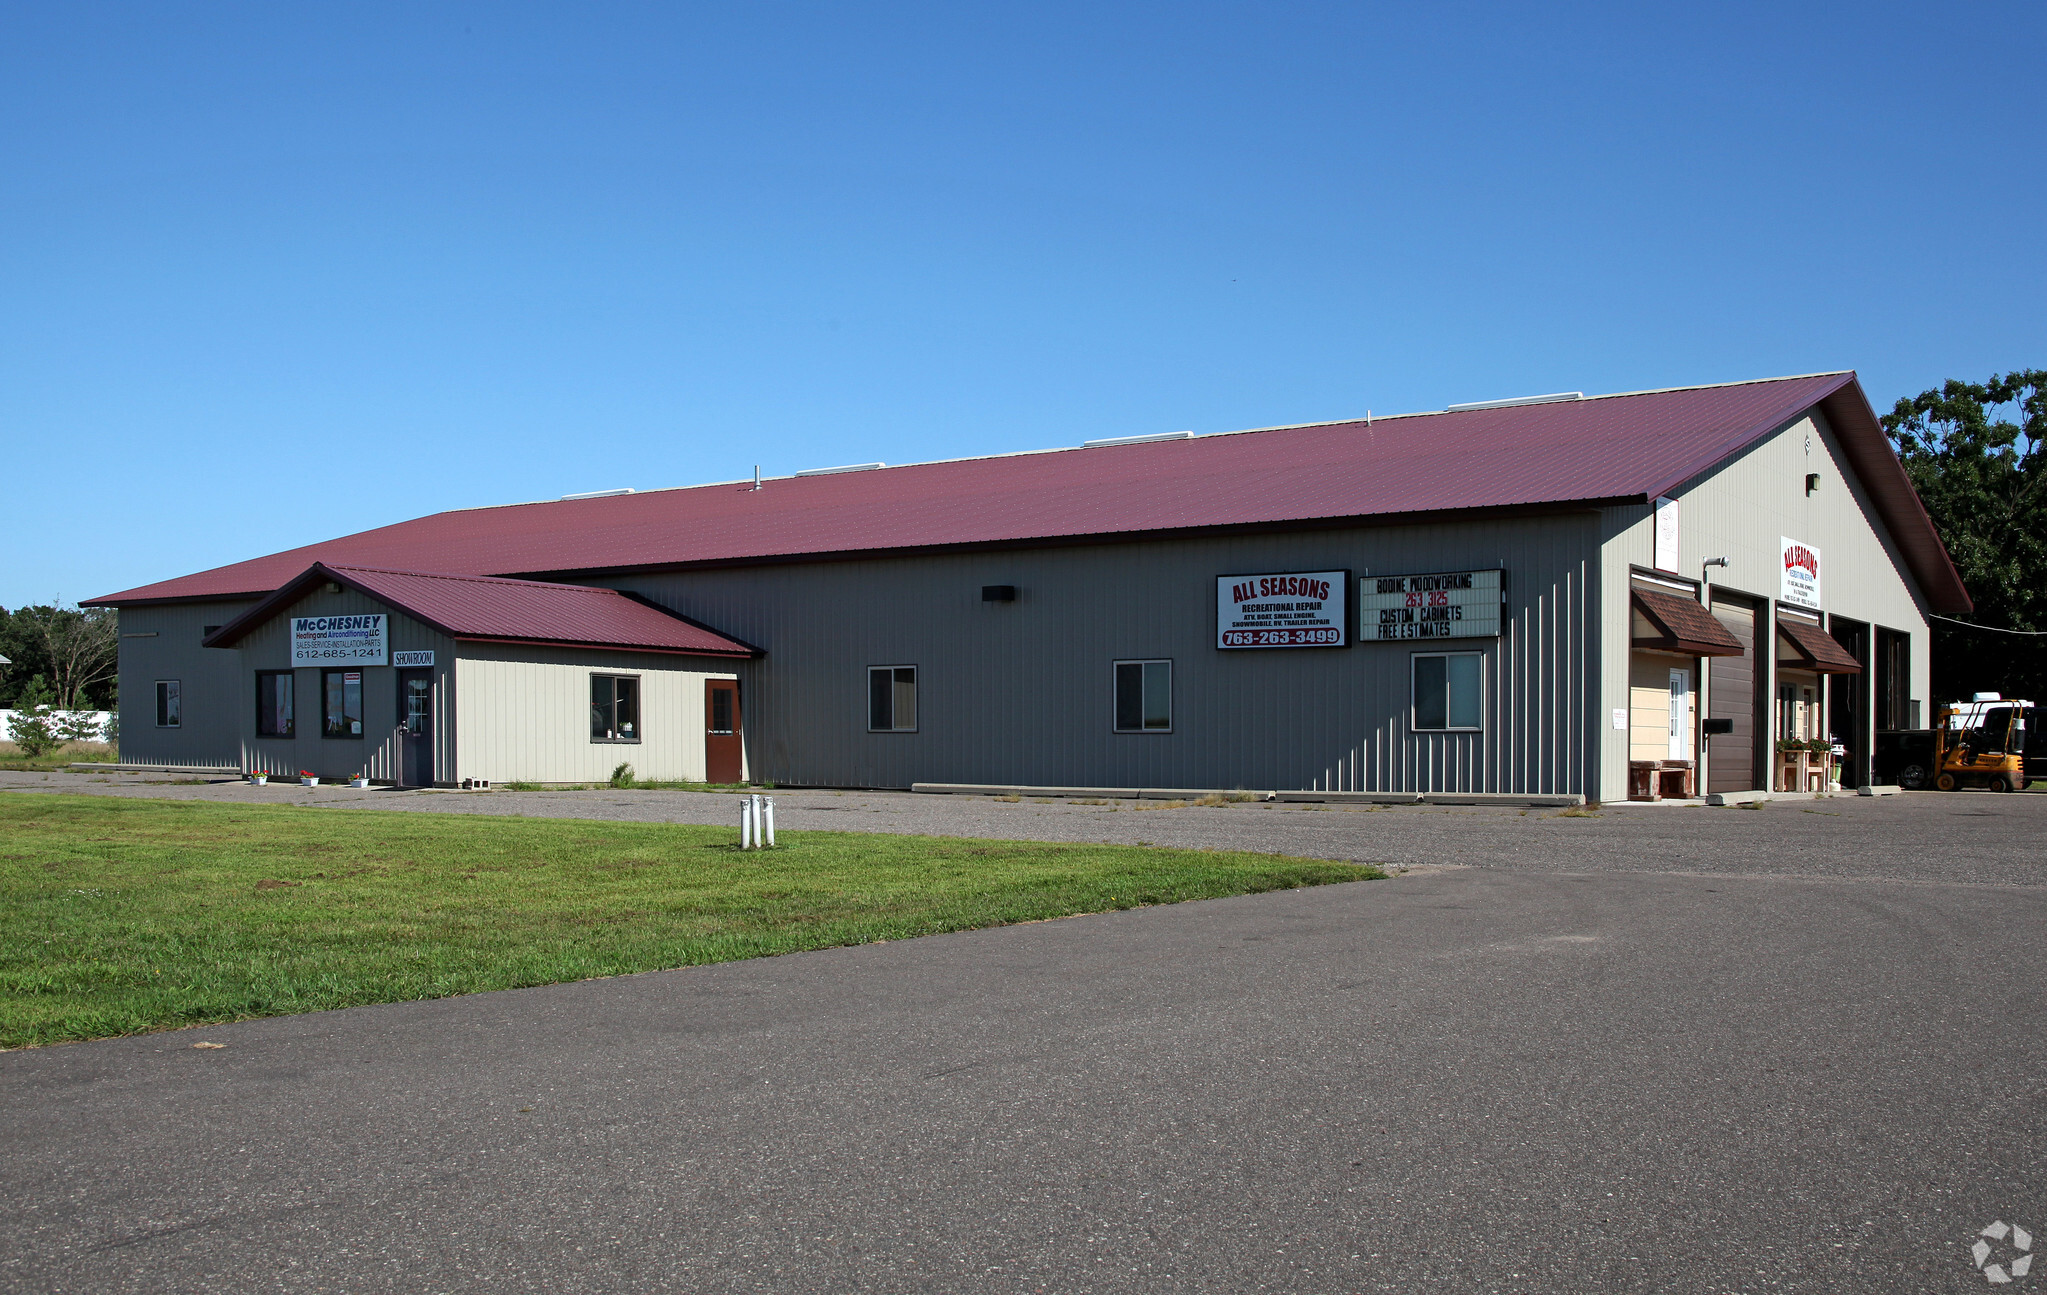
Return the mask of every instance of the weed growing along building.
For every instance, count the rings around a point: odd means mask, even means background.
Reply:
[[[1367,420],[1092,444],[1088,447],[442,513],[103,597],[122,610],[123,755],[154,764],[355,774],[406,784],[597,779],[625,759],[643,776],[870,787],[934,783],[1622,796],[1644,763],[1689,772],[1706,791],[1768,788],[1777,744],[1791,735],[1833,737],[1848,749],[1847,777],[1865,778],[1876,731],[1914,725],[1926,694],[1927,614],[1968,610],[1970,600],[1851,372],[1596,397],[1550,397]]]

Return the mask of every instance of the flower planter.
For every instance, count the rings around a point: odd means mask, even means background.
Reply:
[[[300,779],[301,785],[307,787],[317,787],[320,782],[320,777],[313,775],[302,775]]]
[[[364,789],[368,788],[370,784],[369,779],[365,776],[352,776],[349,783],[351,788],[356,789]]]
[[[258,773],[248,775],[248,780],[252,785],[259,786],[267,785],[267,774],[262,774]]]

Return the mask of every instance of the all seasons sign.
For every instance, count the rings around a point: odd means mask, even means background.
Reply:
[[[1347,646],[1349,639],[1346,600],[1349,572],[1333,571],[1234,575],[1217,577],[1217,647],[1223,649],[1321,647]]]

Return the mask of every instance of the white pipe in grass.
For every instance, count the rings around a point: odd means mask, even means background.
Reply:
[[[763,795],[761,799],[763,810],[764,843],[767,848],[775,848],[774,799]]]

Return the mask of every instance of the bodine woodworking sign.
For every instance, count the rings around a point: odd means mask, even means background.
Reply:
[[[1500,635],[1503,571],[1494,569],[1413,575],[1365,576],[1360,579],[1360,636],[1367,641],[1491,637]]]

